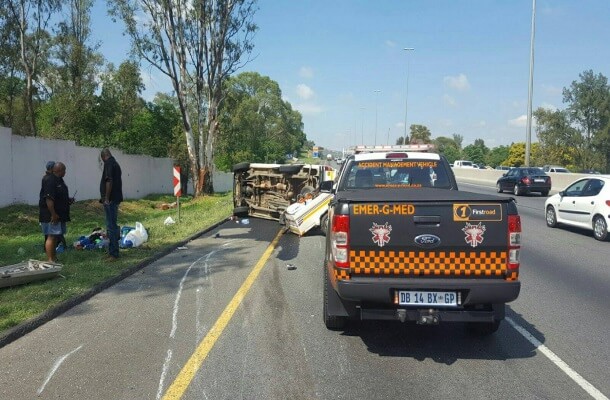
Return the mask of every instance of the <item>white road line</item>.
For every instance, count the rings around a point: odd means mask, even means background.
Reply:
[[[157,400],[160,399],[163,393],[164,385],[164,381],[169,368],[169,365],[171,361],[172,357],[173,354],[171,349],[168,349],[164,363],[162,369],[162,373],[160,379],[157,393],[156,398]]]
[[[177,318],[179,307],[180,299],[184,284],[189,273],[193,266],[195,265],[203,259],[207,262],[213,254],[214,254],[218,251],[214,250],[207,254],[207,255],[200,258],[195,261],[188,267],[183,276],[180,282],[178,291],[176,295],[173,309],[172,320],[172,328],[170,334],[170,338],[174,338],[177,328]]]
[[[54,365],[42,386],[38,389],[37,394],[40,395],[43,391],[50,380],[61,365],[68,357],[83,347],[83,345],[80,345],[79,347],[73,350],[60,358],[56,361]]]
[[[511,318],[505,317],[506,321],[534,346],[538,349],[559,368],[596,400],[608,400],[608,398],[567,364],[538,340],[524,328],[516,323]]]

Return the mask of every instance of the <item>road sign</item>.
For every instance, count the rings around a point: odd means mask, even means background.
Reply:
[[[173,180],[174,194],[177,198],[181,196],[181,188],[180,171],[180,167],[178,166],[174,166],[173,171]]]

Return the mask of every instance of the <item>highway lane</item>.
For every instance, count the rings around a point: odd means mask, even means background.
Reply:
[[[323,237],[316,232],[301,238],[287,232],[283,236],[213,345],[182,395],[186,399],[298,399],[467,398],[478,399],[549,398],[558,399],[593,398],[589,393],[513,326],[505,323],[493,337],[473,338],[460,324],[429,327],[386,322],[354,323],[344,331],[326,331],[321,318]],[[250,219],[249,226],[228,222],[179,250],[0,350],[0,399],[84,399],[159,399],[180,375],[180,370],[204,340],[269,247],[280,227],[273,221]],[[610,395],[608,376],[610,355],[607,337],[610,328],[608,263],[609,243],[599,243],[588,233],[546,228],[542,210],[543,198],[518,197],[524,225],[521,278],[524,285],[520,298],[509,305],[508,316],[515,325],[526,330],[581,377],[580,384],[589,383],[602,397]],[[464,184],[461,189],[486,193],[494,189]]]

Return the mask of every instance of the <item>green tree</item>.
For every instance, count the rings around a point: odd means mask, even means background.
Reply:
[[[578,157],[577,162],[582,169],[592,168],[595,159],[592,145],[597,137],[605,137],[606,130],[610,123],[610,89],[607,78],[601,74],[595,75],[591,69],[579,74],[580,82],[573,81],[570,87],[563,90],[563,101],[568,105],[567,112],[569,120],[584,139],[572,145],[578,148]],[[596,140],[600,145],[603,141]],[[610,163],[607,158],[606,164]],[[605,149],[610,148],[608,144]]]
[[[0,9],[4,10],[3,15],[3,23],[15,29],[19,39],[21,72],[23,73],[25,83],[24,94],[28,133],[36,137],[37,133],[36,124],[36,107],[35,103],[38,95],[37,88],[41,72],[48,62],[52,39],[48,31],[52,18],[61,8],[60,0],[0,0]]]
[[[584,150],[582,135],[571,125],[566,111],[558,110],[550,110],[542,108],[538,108],[533,114],[536,122],[536,132],[539,145],[539,149],[537,155],[537,164],[542,165],[553,164],[565,166],[570,166],[574,164],[579,152]]]
[[[439,153],[444,155],[447,158],[448,162],[452,163],[456,160],[461,158],[461,151],[459,150],[457,145],[453,138],[443,137],[441,136],[433,140],[433,141]]]
[[[509,146],[501,145],[490,150],[486,160],[486,164],[495,167],[502,165],[507,165],[507,160],[509,157]]]
[[[462,152],[466,159],[470,160],[474,163],[479,164],[485,164],[485,155],[482,148],[479,146],[474,145],[476,144],[472,144],[465,147]]]
[[[281,91],[277,82],[253,72],[247,72],[232,78],[227,81],[225,90],[226,96],[220,111],[220,120],[221,132],[216,160],[216,166],[223,170],[229,170],[233,164],[244,161],[257,162],[283,162],[286,154],[295,153],[302,148],[306,140],[300,113],[292,109],[291,105],[282,99]]]
[[[431,143],[431,133],[427,126],[414,124],[410,126],[410,143]]]

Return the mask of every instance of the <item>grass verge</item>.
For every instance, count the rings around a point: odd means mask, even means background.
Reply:
[[[231,215],[233,207],[231,192],[196,198],[184,197],[180,200],[180,223],[177,208],[161,209],[161,204],[169,204],[175,201],[174,196],[156,195],[137,200],[127,200],[120,205],[118,221],[120,226],[135,226],[135,222],[141,222],[147,230],[150,239],[140,247],[121,250],[121,259],[112,263],[104,263],[105,250],[78,250],[71,248],[58,255],[58,261],[64,265],[59,278],[0,289],[0,337],[8,330],[45,312],[74,297],[81,295],[103,282],[119,276],[131,267],[135,266]],[[38,222],[38,206],[14,205],[0,209],[0,266],[15,264],[30,259],[46,260],[43,245],[43,237]],[[105,227],[103,208],[98,201],[80,201],[71,206],[71,218],[66,239],[69,246],[81,236],[87,236],[97,227]],[[169,215],[177,222],[167,227],[164,222]]]

